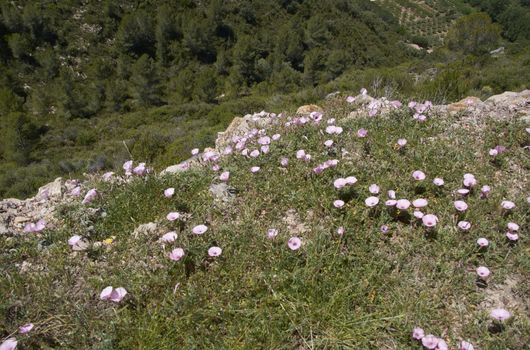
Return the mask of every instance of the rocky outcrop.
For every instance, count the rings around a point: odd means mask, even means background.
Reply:
[[[307,105],[305,105],[298,108],[296,112],[296,114],[301,115],[310,115],[311,113],[316,112],[323,113],[323,109],[317,105],[311,104]]]

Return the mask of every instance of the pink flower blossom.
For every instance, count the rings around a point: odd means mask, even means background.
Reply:
[[[174,195],[175,191],[175,189],[173,188],[168,188],[164,190],[164,195],[166,198],[170,198]]]
[[[0,350],[15,350],[17,346],[17,342],[16,338],[12,337],[5,340],[5,341],[0,344]]]
[[[282,167],[287,167],[289,162],[289,159],[284,157],[282,159],[281,157],[280,163]]]
[[[467,210],[468,208],[468,206],[466,202],[462,201],[455,201],[454,204],[454,206],[458,211],[463,212]]]
[[[388,199],[390,200],[385,201],[385,205],[389,207],[395,206],[397,203],[397,201],[393,199]]]
[[[477,240],[477,244],[481,247],[484,248],[488,246],[489,245],[489,241],[485,238],[480,238]]]
[[[507,227],[510,231],[515,232],[519,230],[519,225],[515,223],[511,222],[510,221],[507,225]]]
[[[339,178],[334,181],[334,187],[337,189],[344,188],[342,187],[346,186],[346,180],[343,178]]]
[[[110,171],[105,173],[102,176],[103,181],[109,181],[112,177],[114,174],[114,172]]]
[[[252,166],[254,167],[251,167],[250,171],[253,173],[256,173],[260,171],[260,167],[256,166]]]
[[[357,131],[357,135],[359,138],[363,138],[367,136],[368,132],[366,129],[362,128]]]
[[[404,147],[407,143],[407,140],[403,138],[397,140],[397,144],[400,148]]]
[[[422,219],[424,215],[424,213],[418,210],[415,210],[413,213],[414,217],[418,219]]]
[[[222,251],[223,250],[219,247],[215,246],[208,248],[208,255],[211,257],[216,257],[221,255]]]
[[[391,199],[396,199],[396,192],[393,190],[389,190],[387,193],[388,197]]]
[[[275,238],[278,234],[278,230],[277,229],[271,228],[272,229],[268,229],[267,233],[267,237],[270,239],[271,239]]]
[[[70,191],[70,195],[76,197],[80,195],[81,193],[81,187],[79,186],[77,186]]]
[[[197,148],[195,148],[191,150],[191,154],[193,155],[197,155],[199,153],[199,149]]]
[[[490,271],[487,267],[483,266],[481,266],[476,269],[477,276],[478,275],[481,279],[485,280],[489,278],[491,272]]]
[[[436,350],[448,350],[448,346],[446,342],[443,339],[439,338],[439,340]]]
[[[398,199],[396,203],[396,207],[401,210],[405,210],[409,208],[411,203],[410,202],[409,200],[405,199]]]
[[[412,338],[413,338],[417,340],[421,340],[425,335],[424,330],[422,328],[416,327],[415,329],[414,327],[412,334]]]
[[[185,256],[185,253],[183,249],[181,248],[174,248],[169,254],[169,259],[173,260],[174,261],[178,261]]]
[[[220,166],[219,164],[215,164],[211,167],[212,171],[216,172],[220,170]]]
[[[96,189],[90,189],[86,194],[83,200],[82,199],[82,204],[87,204],[94,200],[96,198],[97,194],[97,193]]]
[[[372,194],[378,194],[380,191],[380,187],[376,184],[371,184],[369,187],[369,192]]]
[[[133,173],[139,176],[143,176],[147,171],[146,167],[146,163],[140,163],[138,166],[133,169]]]
[[[424,180],[426,177],[425,173],[419,170],[417,170],[413,172],[412,176],[415,180],[420,181]]]
[[[421,341],[422,341],[422,345],[426,348],[430,350],[433,350],[437,348],[439,341],[439,339],[433,335],[429,334],[429,335],[424,336]]]
[[[418,198],[413,201],[412,204],[415,208],[422,208],[427,206],[428,205],[428,201],[427,200],[422,198]]]
[[[463,189],[458,189],[456,192],[462,196],[464,196],[468,194],[469,194],[470,191],[468,189],[462,188]]]
[[[178,237],[176,232],[172,231],[170,231],[163,235],[160,239],[161,242],[167,243],[174,242],[177,238]]]
[[[255,158],[259,156],[260,154],[259,150],[254,150],[252,151],[251,151],[249,155],[251,156],[249,157]]]
[[[498,151],[495,149],[490,149],[488,153],[489,153],[490,156],[494,157],[498,155]]]
[[[220,180],[224,182],[228,181],[230,176],[230,173],[228,171],[224,171],[226,172],[221,173],[219,177]]]
[[[470,343],[466,341],[461,341],[460,345],[459,343],[459,349],[457,350],[474,350],[474,346]]]
[[[518,234],[513,232],[506,232],[506,236],[509,240],[514,242],[518,240],[519,238]]]
[[[194,227],[193,227],[192,231],[194,234],[201,235],[205,233],[208,229],[207,225],[201,224]]]
[[[515,208],[516,206],[513,202],[505,200],[501,202],[501,207],[506,210],[510,210]]]
[[[444,184],[444,180],[441,178],[437,178],[439,177],[435,178],[434,177],[433,183],[434,185],[439,186],[443,186]]]
[[[19,327],[19,332],[20,334],[24,334],[28,333],[34,328],[34,324],[32,323],[28,323],[24,325]]]
[[[111,286],[107,286],[109,287],[104,288],[100,295],[100,299],[103,300],[109,300],[117,303],[119,302],[126,296],[127,292],[124,287],[120,287],[115,289]]]
[[[379,198],[377,197],[371,196],[367,198],[366,197],[365,202],[366,206],[370,207],[374,207],[375,206],[379,203]]]
[[[263,136],[259,138],[257,142],[259,143],[257,144],[264,145],[269,145],[271,142],[271,138],[267,136]]]
[[[337,234],[342,236],[344,234],[345,230],[346,229],[342,226],[341,226],[337,228]]]
[[[39,232],[43,230],[46,226],[46,221],[42,219],[41,219],[34,223],[30,223],[26,224],[24,228],[24,232]]]
[[[328,147],[332,147],[332,146],[334,142],[333,140],[329,139],[330,140],[326,140],[324,143],[325,146]]]
[[[69,238],[68,243],[71,246],[73,246],[79,243],[80,240],[81,242],[82,236],[78,235],[73,235],[73,236]]]
[[[469,176],[466,177],[465,175],[463,182],[464,186],[469,187],[473,187],[477,184],[477,180],[475,178],[472,174],[465,174]]]
[[[483,185],[485,186],[482,186],[481,191],[481,197],[486,198],[489,194],[491,190],[491,187],[487,185]]]
[[[261,152],[264,154],[268,154],[269,152],[269,145],[264,145],[260,147]]]
[[[345,180],[346,185],[352,185],[356,183],[357,181],[356,177],[352,176],[348,176],[350,177],[346,177]]]
[[[509,319],[510,317],[511,319],[511,314],[510,312],[506,310],[501,308],[499,308],[491,310],[490,315],[490,316],[496,320],[500,321],[504,321]]]
[[[170,221],[174,221],[180,218],[180,213],[176,212],[169,212],[171,213],[167,214],[166,218]]]
[[[333,203],[333,205],[337,208],[342,208],[345,204],[345,202],[341,200],[335,200]]]
[[[297,237],[291,237],[288,241],[288,246],[292,251],[297,250],[301,247],[302,243],[301,239]]]
[[[438,217],[432,214],[427,214],[422,217],[422,222],[425,226],[430,228],[435,227],[438,221]]]
[[[388,233],[389,229],[388,225],[382,225],[380,228],[380,232],[384,234]]]
[[[272,135],[272,140],[276,141],[280,139],[281,137],[281,135],[279,134],[276,134]]]
[[[305,150],[301,149],[296,152],[296,158],[299,159],[303,159],[306,155]]]
[[[338,126],[332,125],[330,125],[326,127],[325,132],[328,134],[336,134],[338,135],[342,133],[343,132],[343,128]]]
[[[471,223],[467,221],[459,221],[457,225],[462,231],[468,231],[471,227]]]
[[[355,101],[355,97],[351,96],[349,96],[346,98],[346,102],[351,103],[353,103]]]
[[[122,167],[127,175],[131,175],[132,174],[133,166],[133,162],[134,161],[130,160],[124,163]]]

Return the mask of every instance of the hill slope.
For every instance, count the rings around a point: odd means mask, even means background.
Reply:
[[[26,335],[15,335],[21,345],[31,347],[121,349],[141,348],[230,349],[421,349],[421,343],[411,338],[413,327],[420,327],[456,348],[463,339],[482,349],[525,349],[530,331],[527,298],[530,288],[526,277],[530,267],[527,250],[529,217],[529,91],[494,96],[484,103],[472,98],[443,107],[420,103],[401,108],[397,102],[360,95],[345,102],[345,95],[327,101],[323,114],[293,115],[261,113],[238,120],[218,141],[218,149],[207,150],[188,162],[187,170],[161,176],[135,168],[136,175],[107,174],[105,182],[95,178],[81,184],[85,205],[58,182],[26,202],[11,201],[11,215],[33,210],[32,222],[44,217],[37,215],[52,204],[56,218],[42,227],[26,226],[36,232],[19,233],[21,220],[0,237],[1,294],[5,296],[0,303],[2,337],[14,336],[18,326],[32,321],[34,328]],[[491,309],[506,308],[513,317],[501,324],[490,319]],[[491,270],[491,278],[478,278],[475,270],[482,265]],[[486,238],[489,246],[482,248],[477,244],[478,238]],[[126,288],[109,295],[104,287]],[[2,210],[9,212],[8,201],[3,201]]]

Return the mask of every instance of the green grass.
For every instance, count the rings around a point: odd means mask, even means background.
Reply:
[[[325,119],[335,117],[345,133],[331,137],[322,132],[326,124],[287,128],[275,124],[266,134],[280,133],[283,137],[271,145],[270,153],[253,160],[234,155],[221,159],[221,169],[231,171],[230,185],[238,192],[230,204],[214,202],[208,189],[219,175],[205,167],[177,175],[137,179],[126,185],[95,183],[102,196],[88,207],[76,204],[61,208],[64,227],[39,234],[0,238],[0,316],[0,337],[9,335],[27,321],[37,325],[28,336],[17,335],[21,348],[111,349],[421,349],[409,336],[416,325],[446,340],[453,349],[461,338],[469,341],[479,349],[525,349],[530,340],[530,322],[524,300],[530,291],[526,278],[530,267],[528,256],[528,154],[521,148],[530,141],[522,123],[514,119],[507,121],[480,120],[481,130],[451,127],[464,124],[462,117],[433,116],[425,124],[416,123],[404,110],[384,117],[345,120],[349,107],[341,99],[327,102]],[[379,184],[383,202],[389,189],[397,190],[398,198],[426,198],[430,203],[425,211],[441,218],[435,234],[427,234],[421,224],[394,219],[381,204],[369,211],[364,204],[370,183]],[[489,308],[483,305],[488,290],[494,291],[508,278],[518,282],[510,296],[517,302],[509,308],[514,315],[502,333],[489,333]],[[452,191],[461,187],[463,173],[474,173],[480,185],[492,185],[491,197],[482,200],[476,189],[466,200],[471,208],[460,217],[455,216]],[[112,245],[75,253],[66,244],[72,234],[81,234],[93,243],[114,236]],[[108,285],[125,287],[129,293],[120,305],[98,300],[100,291]],[[486,290],[476,286],[474,269],[481,264],[489,267],[493,273]],[[509,220],[521,225],[519,243],[508,245],[503,234]],[[353,175],[359,180],[351,189],[339,191],[332,186],[335,178]],[[160,222],[159,234],[133,235],[134,229],[142,223]],[[338,166],[315,176],[311,168],[333,157],[341,161]],[[486,151],[500,143],[510,150],[495,163],[490,161]],[[171,229],[180,235],[175,243],[162,247],[157,238]],[[502,199],[513,200],[518,206],[511,215],[501,215],[499,206]],[[183,247],[187,254],[180,262],[169,261],[166,254],[174,247]],[[286,243],[293,234],[302,238],[304,244],[298,252],[289,250]],[[185,221],[167,222],[165,215],[174,210],[187,214]],[[420,186],[411,179],[411,172],[421,169],[429,176]],[[310,164],[296,160],[295,151],[304,149],[314,157]],[[467,233],[458,232],[455,222],[464,218],[474,225]],[[204,222],[210,229],[202,236],[191,235],[191,227]],[[216,259],[207,257],[207,249],[214,244],[223,248],[223,254]],[[487,252],[478,251],[475,241],[486,236],[491,243]],[[404,152],[393,148],[398,137],[409,140]],[[176,189],[173,199],[163,198],[162,191],[169,186]],[[446,185],[440,189],[431,183],[436,175],[444,178]],[[277,228],[280,233],[273,241],[266,238],[268,228]],[[344,209],[335,209],[331,203],[340,197],[347,202]],[[291,160],[287,170],[279,168],[279,160],[286,155]],[[354,135],[361,126],[370,132],[363,140]],[[330,137],[336,141],[334,148],[326,149],[322,143]],[[386,223],[391,231],[384,236],[378,229]],[[251,175],[250,166],[260,165],[262,171]],[[347,229],[343,237],[335,234],[339,225]],[[295,217],[291,226],[283,219],[287,216]],[[32,264],[21,272],[21,263]]]

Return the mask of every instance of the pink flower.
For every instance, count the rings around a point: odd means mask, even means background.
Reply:
[[[506,236],[510,241],[514,241],[514,242],[518,240],[519,237],[517,233],[510,232],[506,232]]]
[[[296,158],[299,159],[303,159],[306,155],[305,150],[298,150],[296,153]]]
[[[477,184],[477,180],[475,179],[474,175],[470,174],[466,174],[465,173],[463,182],[464,186],[468,187],[472,187],[476,185]]]
[[[506,201],[504,201],[501,202],[501,206],[503,209],[510,210],[515,208],[516,206],[513,202],[504,200]]]
[[[278,234],[278,230],[273,228],[272,228],[267,231],[267,236],[270,240],[271,239],[275,238]]]
[[[485,280],[488,279],[490,275],[490,271],[487,267],[483,266],[481,266],[476,269],[477,276],[478,275],[481,279]]]
[[[97,194],[97,193],[96,189],[90,189],[86,194],[82,202],[82,204],[86,204],[89,203],[96,198]]]
[[[489,194],[491,190],[490,186],[486,185],[484,185],[483,187],[482,185],[481,192],[481,197],[486,198]]]
[[[481,247],[484,248],[488,246],[489,245],[489,241],[485,238],[480,238],[477,240],[477,244]]]
[[[498,155],[498,151],[495,149],[490,149],[488,153],[489,153],[490,156],[494,157]]]
[[[465,188],[461,189],[458,189],[456,192],[462,196],[464,196],[468,194],[469,194],[470,191],[468,189],[464,189]]]
[[[183,249],[181,248],[174,248],[169,254],[169,259],[173,260],[174,261],[178,261],[183,257],[185,256],[185,253]]]
[[[441,178],[437,178],[439,177],[435,178],[433,181],[433,184],[437,186],[443,186],[444,184],[444,180]]]
[[[468,205],[463,201],[455,201],[454,204],[454,206],[458,211],[463,212],[467,210],[468,209]]]
[[[384,234],[388,233],[389,229],[388,225],[382,225],[380,228],[380,232]]]
[[[439,341],[439,339],[433,335],[429,334],[429,335],[424,336],[421,341],[422,341],[422,345],[426,348],[430,350],[433,350],[437,348]]]
[[[370,207],[374,207],[375,206],[379,203],[379,198],[377,197],[371,196],[367,198],[366,197],[365,202],[366,206]]]
[[[166,218],[170,221],[174,221],[180,218],[180,213],[176,212],[169,212],[171,213],[167,214]]]
[[[327,147],[331,147],[333,145],[334,141],[330,139],[331,140],[326,140],[324,143],[325,146]]]
[[[366,129],[362,128],[357,131],[357,135],[359,138],[363,138],[367,136],[368,132]]]
[[[133,166],[133,162],[134,161],[130,160],[124,163],[122,167],[127,175],[128,175],[132,174]]]
[[[459,343],[459,349],[457,350],[474,350],[474,348],[472,344],[466,341],[461,341],[460,345]]]
[[[407,140],[403,138],[397,140],[397,144],[400,148],[404,147],[407,143]]]
[[[223,250],[219,247],[215,246],[208,248],[208,255],[211,257],[216,257],[221,255],[222,251]]]
[[[346,102],[351,103],[353,103],[355,101],[355,97],[351,96],[349,96],[346,98]]]
[[[346,177],[345,180],[346,185],[352,185],[356,183],[357,181],[357,179],[353,176],[348,176],[350,177]]]
[[[413,172],[412,176],[415,180],[420,181],[424,180],[426,177],[425,173],[419,170],[417,170]]]
[[[71,190],[70,195],[77,197],[78,196],[81,194],[81,187],[79,186],[77,186]]]
[[[82,236],[76,235],[74,235],[68,239],[68,243],[70,246],[74,246],[78,244],[82,239]]]
[[[176,232],[172,231],[170,231],[163,235],[160,239],[161,242],[170,243],[170,242],[174,242],[177,238],[178,237]]]
[[[422,222],[425,226],[430,228],[435,227],[438,221],[438,217],[432,214],[427,214],[422,217]]]
[[[0,350],[15,350],[17,346],[17,342],[16,338],[12,337],[5,340],[5,341],[0,344]]]
[[[263,136],[259,138],[257,142],[259,143],[257,144],[264,145],[269,145],[271,142],[271,138],[267,136]]]
[[[337,208],[342,208],[345,204],[345,202],[341,200],[335,200],[333,203],[333,205]]]
[[[107,172],[102,175],[102,179],[105,181],[109,181],[114,174],[114,172],[110,171],[108,172]]]
[[[264,154],[268,154],[269,152],[269,145],[262,145],[260,148],[261,152]]]
[[[389,190],[387,193],[388,197],[391,199],[396,199],[396,192],[393,190]]]
[[[418,210],[415,210],[413,213],[414,217],[418,219],[422,219],[424,215],[424,213]]]
[[[410,202],[409,200],[405,199],[398,199],[396,203],[396,207],[401,210],[405,210],[409,208],[411,203]]]
[[[174,195],[175,191],[175,189],[173,188],[168,188],[164,190],[164,195],[166,198],[170,198]]]
[[[252,166],[254,167],[251,167],[250,171],[253,173],[255,173],[259,172],[260,168],[261,167],[256,166]]]
[[[343,178],[339,178],[334,181],[334,187],[337,189],[343,188],[346,184],[346,180]]]
[[[369,192],[373,194],[378,194],[380,191],[380,187],[376,184],[371,184],[369,187]]]
[[[422,328],[416,327],[415,329],[414,327],[412,334],[412,338],[413,338],[417,340],[421,340],[425,335],[424,330]]]
[[[197,148],[195,148],[191,150],[191,154],[193,155],[197,155],[199,153],[199,149]]]
[[[507,227],[510,231],[514,232],[519,230],[519,225],[515,223],[511,222],[510,221],[507,225]]]
[[[220,180],[224,182],[228,181],[229,179],[230,173],[227,171],[226,171],[222,173],[221,174],[219,177]]]
[[[288,241],[288,246],[292,251],[297,250],[301,247],[302,243],[301,239],[297,237],[291,237]]]
[[[100,299],[103,300],[109,300],[117,303],[119,302],[126,296],[127,292],[124,287],[120,287],[115,289],[111,286],[104,288],[100,295]]]
[[[385,204],[387,206],[391,207],[396,205],[397,203],[397,201],[393,199],[390,199],[386,201]]]
[[[471,223],[467,221],[459,221],[457,225],[462,231],[468,231],[471,227]]]
[[[260,154],[259,150],[254,150],[252,151],[251,151],[249,155],[251,156],[249,157],[255,158],[259,156]]]
[[[344,234],[345,230],[346,229],[342,226],[341,226],[337,228],[337,234],[341,236]]]
[[[220,166],[219,164],[215,164],[211,167],[212,171],[214,171],[216,172],[220,170]]]
[[[276,141],[280,139],[281,137],[281,135],[279,134],[276,134],[272,135],[272,140]]]
[[[21,334],[25,334],[29,332],[34,328],[34,324],[32,323],[28,323],[24,325],[19,327],[19,333]]]
[[[282,159],[281,157],[280,163],[282,167],[287,167],[289,162],[289,159],[284,157]]]
[[[328,125],[325,130],[327,134],[337,134],[337,135],[342,133],[344,128],[333,125]]]
[[[192,230],[193,233],[199,235],[201,235],[205,233],[208,229],[208,227],[206,225],[202,224],[195,226]]]
[[[412,203],[412,205],[416,208],[422,208],[428,205],[428,201],[426,199],[420,198],[419,199],[415,199]]]
[[[439,341],[436,349],[439,350],[448,350],[448,346],[446,342],[443,339],[439,338]]]
[[[138,166],[133,169],[133,173],[139,176],[143,176],[146,172],[146,164],[144,163],[140,163]]]
[[[510,318],[511,317],[511,313],[510,312],[506,310],[501,308],[499,308],[491,310],[490,315],[493,318],[499,321],[504,321]]]

